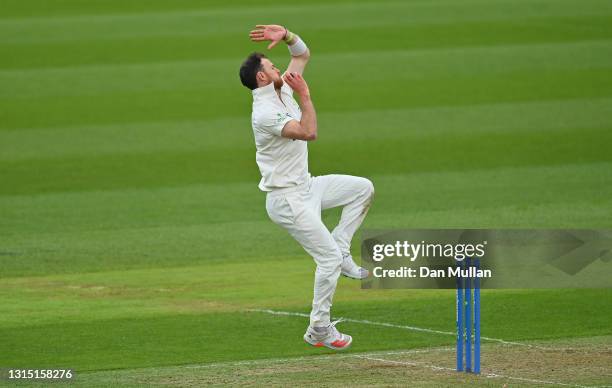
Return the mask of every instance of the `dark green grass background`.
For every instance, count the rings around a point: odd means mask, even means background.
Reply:
[[[4,0],[0,20],[0,366],[31,367],[63,366],[91,370],[319,354],[300,342],[307,320],[245,312],[250,307],[307,312],[311,295],[313,262],[290,237],[266,218],[263,194],[257,190],[258,174],[250,125],[250,93],[238,83],[238,66],[249,52],[266,48],[248,41],[247,32],[256,23],[282,23],[300,34],[312,49],[312,59],[305,74],[319,115],[319,140],[309,145],[312,174],[347,173],[369,177],[375,184],[377,197],[364,227],[612,228],[612,1],[515,1],[317,1],[297,4],[263,1],[150,1]],[[483,335],[511,340],[548,339],[612,334],[612,293],[608,290],[497,291],[483,294]],[[335,315],[453,331],[453,293],[442,291],[360,291],[358,283],[341,280],[336,300]],[[343,324],[355,338],[355,350],[399,349],[450,344],[453,338],[392,329]],[[288,52],[281,46],[268,54],[280,68],[288,64]],[[337,219],[338,210],[324,215],[330,225]]]

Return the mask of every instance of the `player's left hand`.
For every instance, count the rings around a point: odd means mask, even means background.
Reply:
[[[270,41],[272,42],[268,45],[268,49],[271,49],[279,43],[284,38],[287,31],[285,27],[278,25],[256,25],[255,30],[252,30],[249,35],[251,40],[255,42],[264,41]]]
[[[284,74],[283,79],[301,98],[305,98],[310,97],[309,88],[306,82],[300,73],[290,73],[288,72]]]

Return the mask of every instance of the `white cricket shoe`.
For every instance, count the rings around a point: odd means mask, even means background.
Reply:
[[[366,279],[369,275],[369,271],[366,269],[358,266],[353,260],[351,255],[345,255],[343,259],[341,266],[341,274],[344,276],[355,279]]]
[[[309,326],[304,336],[304,340],[308,343],[316,347],[327,347],[334,350],[344,350],[350,347],[353,338],[349,335],[341,333],[334,326],[342,320],[338,320],[331,323],[326,327],[313,327]]]

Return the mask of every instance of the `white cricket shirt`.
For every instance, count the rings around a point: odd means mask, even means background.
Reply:
[[[309,176],[308,169],[308,154],[306,141],[289,139],[281,136],[282,129],[286,123],[292,120],[301,121],[301,111],[298,104],[293,97],[293,90],[285,83],[281,89],[281,100],[275,90],[274,83],[252,90],[253,98],[252,125],[256,146],[256,159],[262,178],[259,184],[260,189],[267,192],[277,189],[292,187],[306,182]]]

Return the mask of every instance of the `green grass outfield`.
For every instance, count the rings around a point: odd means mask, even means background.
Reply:
[[[482,331],[485,337],[521,343],[516,346],[485,340],[481,378],[452,373],[454,318],[453,290],[360,290],[358,281],[340,280],[333,315],[393,325],[382,326],[353,321],[340,326],[354,337],[354,348],[340,356],[302,343],[311,297],[314,263],[290,237],[267,218],[257,170],[250,121],[250,92],[238,83],[238,66],[249,52],[266,48],[248,41],[248,31],[256,23],[283,23],[302,36],[313,53],[306,75],[319,117],[319,139],[309,146],[312,174],[346,173],[369,177],[376,186],[376,198],[364,228],[612,228],[612,1],[529,0],[507,1],[313,1],[298,3],[261,1],[3,0],[0,21],[0,368],[74,368],[81,386],[161,384],[376,385],[456,386],[547,385],[554,383],[585,386],[612,384],[612,290],[483,290]],[[280,68],[289,63],[287,50],[281,46],[268,54]],[[336,209],[324,215],[331,226],[339,214]],[[273,315],[257,309],[269,309],[299,315]],[[408,326],[444,332],[413,331]]]

